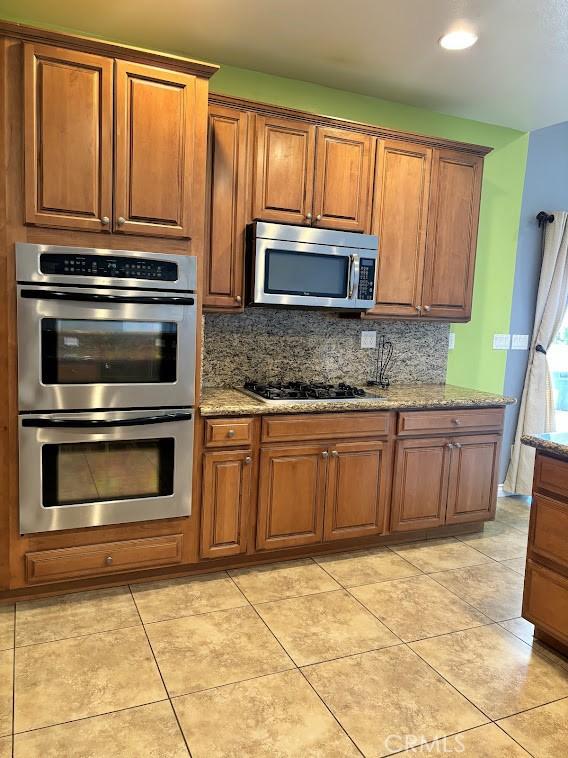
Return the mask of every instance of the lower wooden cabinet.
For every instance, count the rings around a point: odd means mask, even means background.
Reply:
[[[252,454],[250,450],[233,450],[220,452],[208,452],[204,454],[204,465],[202,497],[201,546],[200,555],[204,558],[237,555],[246,551],[247,545],[246,539],[249,515],[251,510]]]
[[[358,442],[337,444],[331,449],[327,485],[324,530],[324,540],[344,539],[348,538],[382,533],[384,529],[390,491],[391,465],[390,444],[383,441]]]
[[[568,577],[544,567],[528,559],[526,569],[523,603],[523,617],[530,621],[539,629],[550,635],[564,645],[568,645]]]
[[[323,526],[328,453],[327,447],[315,444],[305,444],[296,446],[261,449],[260,461],[257,528],[256,544],[258,549],[268,549],[283,548],[320,542],[323,536]]]
[[[436,527],[441,525],[482,521],[491,518],[495,509],[498,468],[501,434],[451,437],[398,440],[397,445],[391,523],[391,531],[403,531]]]

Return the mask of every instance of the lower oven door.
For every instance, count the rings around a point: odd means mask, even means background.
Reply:
[[[166,411],[138,411],[25,415],[20,417],[19,439],[20,467],[20,533],[23,534],[187,516],[191,514],[192,462],[194,422],[192,409],[173,409]]]

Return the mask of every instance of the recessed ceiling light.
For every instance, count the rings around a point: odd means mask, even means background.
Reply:
[[[478,38],[474,32],[463,30],[457,30],[446,34],[439,40],[439,44],[444,48],[450,50],[461,50],[466,49],[472,46],[477,42]]]

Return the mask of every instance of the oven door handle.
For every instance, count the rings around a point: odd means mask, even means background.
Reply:
[[[106,294],[74,293],[50,290],[43,291],[23,289],[21,293],[22,298],[31,299],[86,302],[116,303],[139,304],[162,305],[195,305],[195,299],[190,297],[170,296],[126,296]]]
[[[86,419],[57,419],[35,418],[26,418],[22,420],[22,427],[72,429],[93,429],[119,427],[142,426],[153,424],[168,423],[193,419],[191,413],[173,413],[159,416],[150,416],[131,419],[112,420]]]

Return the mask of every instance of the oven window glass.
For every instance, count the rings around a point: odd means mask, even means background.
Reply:
[[[269,294],[286,294],[316,297],[322,297],[347,298],[349,260],[348,256],[302,253],[273,249],[267,249],[265,257],[265,292]]]
[[[79,320],[44,318],[41,323],[42,357],[42,380],[44,384],[102,384],[171,383],[176,381],[177,323],[135,321]]]
[[[174,480],[174,438],[160,438],[117,442],[93,442],[44,445],[42,449],[42,470],[43,506],[47,508],[66,505],[168,496],[173,494]]]

